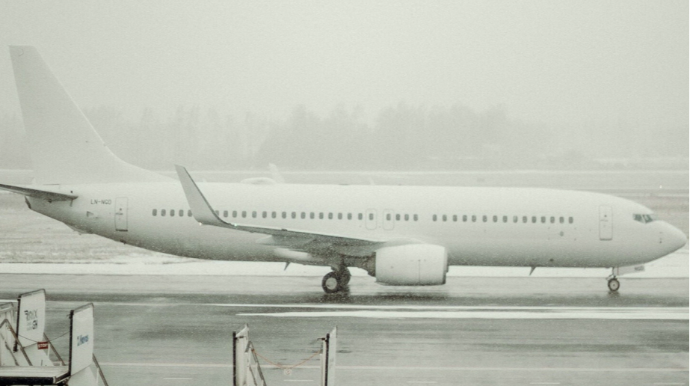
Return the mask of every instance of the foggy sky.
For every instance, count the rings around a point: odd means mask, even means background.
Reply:
[[[577,125],[688,125],[688,1],[549,1],[479,1],[275,1],[271,2],[179,1],[0,1],[0,107],[4,112],[18,109],[7,44],[35,44],[81,107],[111,105],[137,115],[146,107],[171,110],[180,104],[214,107],[240,114],[248,111],[283,118],[299,103],[324,115],[338,105],[360,106],[372,117],[382,108],[402,101],[415,105],[447,105],[459,103],[481,111],[500,104],[516,119]]]

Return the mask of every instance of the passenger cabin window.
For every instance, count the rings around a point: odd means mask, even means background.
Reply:
[[[453,215],[452,220],[453,218],[453,222],[457,222],[457,215]]]
[[[445,223],[447,221],[447,217],[448,216],[444,215],[443,214],[442,219]]]
[[[395,221],[400,221],[400,214],[396,214],[395,219],[397,220]]]
[[[262,213],[262,218],[267,218],[267,213],[268,212],[264,211]]]
[[[179,210],[178,213],[179,217],[184,217],[184,210]]]
[[[342,220],[343,219],[343,215],[342,213],[338,213],[338,220]]]
[[[358,214],[358,219],[361,220],[363,220],[363,214],[361,213]]]
[[[333,219],[333,213],[329,212],[328,215],[328,219],[330,219],[328,220]]]
[[[465,222],[467,222],[467,215],[463,215],[462,217],[462,221]]]
[[[559,221],[562,225],[564,222],[564,217],[559,217]]]
[[[347,219],[350,220],[352,219],[352,214],[350,213],[347,214]]]
[[[506,223],[508,222],[508,216],[505,216],[504,214],[503,218],[503,222]]]
[[[170,210],[170,217],[174,217],[175,215],[175,210]],[[217,215],[217,212],[216,213]]]
[[[513,216],[513,222],[516,223],[518,222],[518,216]]]
[[[407,221],[409,221],[409,215],[407,214],[404,215],[404,220]]]
[[[434,221],[437,221],[437,215],[434,214],[432,217],[433,222]]]
[[[226,210],[224,211],[223,212],[223,217],[226,217],[227,219],[228,215],[228,211]]]
[[[528,218],[527,216],[523,216],[523,223],[527,223],[528,222]]]
[[[551,224],[555,223],[555,217],[551,216],[550,219],[550,223],[553,223]]]
[[[485,222],[487,222],[487,216],[485,215],[482,216],[482,221]]]
[[[167,210],[163,209],[161,211],[161,216],[166,216],[166,211]]]
[[[476,215],[472,215],[471,218],[472,222],[476,222]]]
[[[541,223],[546,223],[546,218],[547,217],[543,216],[541,218]]]
[[[157,216],[157,209],[153,209],[152,211],[152,215],[155,216]]]
[[[252,211],[252,218],[256,218],[257,217],[257,213],[256,211]]]
[[[188,217],[192,217],[192,213],[191,209],[187,211],[187,215]]]
[[[369,215],[369,220],[374,220],[374,215],[375,214],[371,213]]]
[[[532,223],[536,223],[537,222],[537,218],[536,216],[532,216]]]
[[[493,217],[493,221],[495,224],[498,220],[498,218],[495,214]]]
[[[324,217],[324,216],[323,212],[320,212],[319,215],[319,219],[323,219]]]
[[[569,224],[573,224],[574,220],[573,217],[569,217]]]
[[[419,215],[415,214],[413,216],[414,221],[418,221],[418,216]]]
[[[247,214],[247,213],[246,211],[242,211],[242,218],[246,218]]]

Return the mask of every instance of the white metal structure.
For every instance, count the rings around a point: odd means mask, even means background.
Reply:
[[[94,359],[93,351],[94,343],[94,329],[93,304],[88,304],[70,311],[70,344],[69,363],[65,365],[54,366],[46,363],[31,363],[37,359],[36,353],[32,354],[22,345],[22,341],[30,341],[35,345],[36,343],[30,337],[39,337],[38,333],[29,329],[18,326],[18,334],[12,334],[17,345],[14,356],[14,364],[0,366],[0,385],[59,385],[68,384],[72,386],[95,386],[100,384],[91,369]],[[25,318],[21,316],[28,314],[23,311],[32,310],[36,307],[40,307],[41,297],[45,306],[45,294],[42,290],[27,295],[31,306],[18,309],[23,312],[18,312],[20,322]],[[29,320],[37,320],[38,314],[29,315]],[[45,320],[30,324],[37,326]],[[40,340],[44,339],[41,329]],[[3,334],[3,342],[8,343],[5,339]],[[29,337],[22,334],[28,333]],[[106,385],[105,379],[101,377]],[[11,326],[7,324],[11,330]]]
[[[651,210],[632,201],[597,193],[542,189],[384,186],[340,186],[267,183],[195,183],[184,168],[177,167],[181,182],[125,163],[110,151],[33,47],[10,47],[10,51],[36,178],[33,186],[0,185],[2,189],[25,195],[28,207],[84,233],[92,233],[124,243],[171,254],[204,259],[255,261],[276,261],[329,266],[334,270],[323,278],[322,286],[327,293],[345,289],[350,277],[347,267],[363,268],[383,285],[443,285],[448,265],[551,267],[621,267],[643,264],[673,252],[686,244],[686,236],[668,223],[656,220]],[[618,289],[613,274],[611,290]]]
[[[265,386],[266,384],[258,359],[254,350],[253,345],[249,338],[249,328],[246,324],[243,329],[238,332],[233,332],[233,386]]]

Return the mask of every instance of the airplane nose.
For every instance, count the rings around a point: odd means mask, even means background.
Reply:
[[[664,231],[664,244],[668,244],[667,245],[670,251],[669,253],[677,250],[685,246],[688,240],[686,235],[681,231],[677,228],[667,223],[667,227]]]

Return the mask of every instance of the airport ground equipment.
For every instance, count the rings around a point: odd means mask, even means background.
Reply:
[[[243,329],[238,332],[233,332],[233,386],[265,386],[266,384],[264,377],[259,364],[257,356],[252,343],[249,339],[249,329],[246,324]]]
[[[246,324],[239,332],[233,332],[233,386],[266,386],[266,382],[258,360],[260,356],[265,361],[278,368],[283,369],[286,374],[290,374],[293,369],[306,363],[319,355],[321,364],[320,381],[320,386],[335,386],[335,374],[337,327],[333,328],[325,337],[321,338],[321,349],[313,355],[297,364],[289,366],[277,364],[258,354],[249,338],[249,328]]]
[[[19,295],[16,313],[12,303],[0,304],[0,385],[60,385],[87,386],[108,385],[93,353],[94,341],[94,325],[93,304],[88,304],[70,311],[70,321],[69,362],[65,363],[44,332],[46,323],[45,312],[45,290],[41,290]],[[49,349],[57,360],[51,359]],[[92,365],[96,369],[98,376],[92,371]]]
[[[6,303],[6,310],[0,314],[0,320],[7,320],[0,334],[5,343],[0,351],[0,366],[52,366],[56,363],[65,364],[61,357],[45,334],[46,320],[45,303],[46,295],[44,290],[38,290],[19,295],[17,302],[17,313],[14,312],[14,305]],[[50,358],[52,353],[54,359]]]

